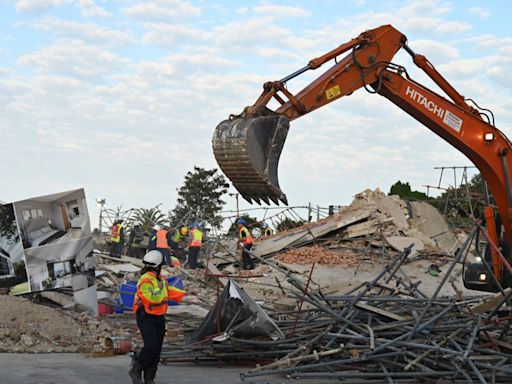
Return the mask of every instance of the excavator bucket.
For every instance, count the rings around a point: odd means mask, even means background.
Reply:
[[[277,172],[279,159],[289,128],[289,119],[266,108],[261,112],[253,116],[231,118],[223,121],[216,127],[213,137],[212,144],[215,157],[221,169],[231,181],[243,198],[252,203],[252,199],[260,205],[260,200],[268,204],[270,199],[277,205],[280,199],[286,206],[288,204],[286,197],[279,187]]]

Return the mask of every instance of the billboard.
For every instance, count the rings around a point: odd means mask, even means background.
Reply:
[[[32,198],[0,206],[0,286],[10,294],[13,295],[57,289],[68,290],[73,293],[74,302],[97,314],[97,304],[94,268],[93,244],[84,190],[78,189],[59,193]]]

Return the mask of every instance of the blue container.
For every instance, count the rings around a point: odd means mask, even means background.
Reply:
[[[120,290],[121,306],[126,310],[132,310],[135,294],[137,290],[137,281],[129,281],[121,285]]]
[[[172,277],[168,277],[167,279],[169,286],[173,286],[180,289],[183,289],[183,282],[180,276],[174,276]],[[169,301],[169,305],[177,305],[180,303],[170,300]]]

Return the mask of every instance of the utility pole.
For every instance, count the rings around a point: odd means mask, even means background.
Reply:
[[[102,222],[103,218],[102,213],[103,215],[103,209],[106,204],[106,199],[100,199],[96,198],[96,202],[97,206],[100,210],[99,215],[99,225],[98,230],[99,228],[99,233],[102,233]]]
[[[236,200],[236,206],[237,220],[240,217],[239,212],[239,193],[229,193],[229,196],[235,196]]]

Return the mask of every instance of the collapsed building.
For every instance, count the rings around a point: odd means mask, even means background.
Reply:
[[[512,336],[508,331],[510,289],[495,296],[465,289],[461,281],[464,264],[474,258],[471,235],[463,231],[453,232],[436,209],[425,202],[407,202],[379,191],[367,190],[357,195],[350,205],[327,217],[256,241],[251,253],[258,265],[254,271],[239,271],[240,259],[236,249],[237,240],[224,235],[210,239],[204,250],[206,270],[165,268],[163,273],[181,278],[188,295],[182,304],[169,307],[169,332],[164,343],[163,361],[170,364],[179,361],[198,361],[250,362],[255,366],[240,373],[242,379],[275,374],[298,380],[329,380],[361,382],[405,382],[417,376],[434,379],[450,379],[454,382],[484,381],[492,377],[497,382],[509,382],[512,372],[509,367],[512,348]],[[84,334],[94,335],[89,343],[82,343],[79,352],[114,353],[112,340],[128,339],[134,350],[142,343],[136,332],[127,290],[142,266],[141,260],[130,257],[113,258],[100,250],[95,250],[97,287],[101,319],[73,317]],[[4,340],[0,348],[5,351],[28,352],[77,351],[73,339],[60,338],[60,344],[51,344],[55,334],[47,337],[22,327],[18,332],[1,323]],[[59,307],[70,307],[65,292],[41,292],[41,300]],[[60,317],[72,312],[59,308],[51,308]]]

